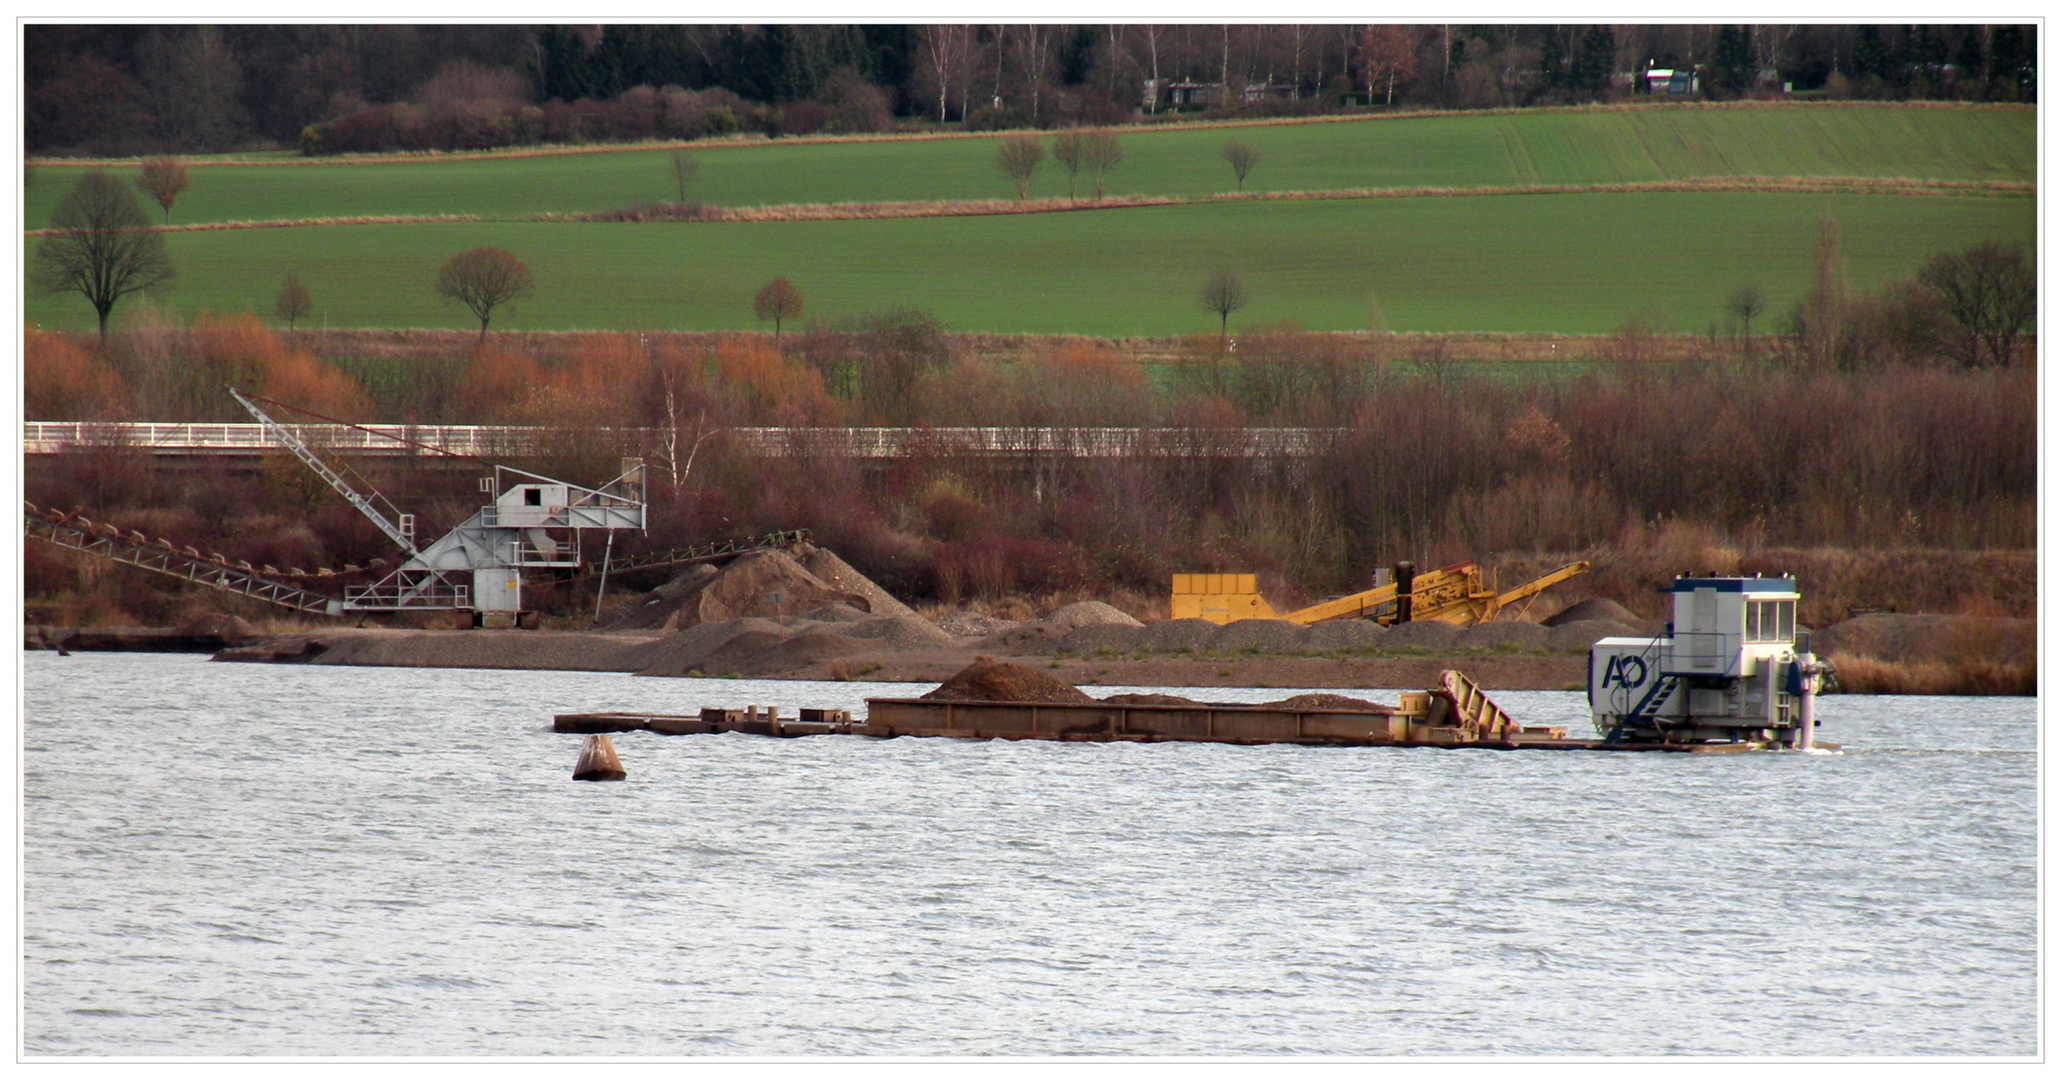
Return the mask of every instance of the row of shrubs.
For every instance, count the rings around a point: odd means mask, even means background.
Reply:
[[[421,104],[400,103],[370,106],[303,129],[299,149],[307,155],[412,151],[460,151],[549,144],[619,143],[653,140],[690,140],[753,133],[775,138],[787,135],[876,133],[894,130],[895,123],[886,94],[851,73],[835,75],[819,98],[776,105],[759,105],[719,87],[696,92],[672,85],[659,89],[641,85],[606,101],[587,98],[532,105],[511,99],[464,99]]]

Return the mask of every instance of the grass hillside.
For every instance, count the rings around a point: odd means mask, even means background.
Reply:
[[[955,330],[1161,336],[1215,329],[1193,299],[1201,280],[1220,265],[1242,274],[1253,303],[1232,318],[1232,327],[1286,319],[1320,330],[1368,328],[1368,295],[1375,292],[1392,330],[1608,333],[1635,310],[1656,312],[1676,329],[1696,333],[1718,317],[1723,297],[1742,282],[1758,283],[1778,313],[1804,290],[1819,219],[1828,209],[1842,222],[1851,281],[1859,289],[1910,271],[1931,255],[1989,238],[2021,243],[2033,234],[2036,203],[2031,198],[1668,192],[1223,203],[1009,216],[771,223],[621,224],[520,222],[346,226],[174,233],[168,238],[180,279],[162,299],[179,310],[252,310],[267,314],[283,273],[296,268],[316,299],[311,325],[337,327],[467,327],[463,312],[436,303],[428,282],[449,253],[481,244],[505,245],[535,269],[539,295],[494,325],[512,329],[710,329],[754,326],[750,294],[775,274],[787,275],[807,296],[811,315],[878,311],[895,304],[920,305]],[[91,312],[80,300],[30,292],[27,316],[46,325],[91,326]]]
[[[2035,112],[2030,110],[1815,106],[1521,112],[1164,131],[1123,131],[1126,160],[1109,178],[1116,194],[1200,194],[1231,190],[1234,180],[1216,150],[1230,138],[1251,142],[1263,154],[1246,187],[1266,191],[1612,183],[1737,176],[1828,176],[2031,182],[2036,176]],[[392,215],[490,215],[602,210],[675,196],[663,150],[457,160],[403,160],[370,164],[284,162],[273,165],[197,165],[172,217],[175,223]],[[725,205],[1004,198],[1014,190],[993,166],[994,138],[830,143],[768,143],[697,147],[702,172],[688,192],[693,200]],[[72,167],[44,167],[28,188],[25,210],[29,228],[41,227],[71,181]],[[1064,196],[1065,178],[1048,159],[1031,188],[1035,196]]]

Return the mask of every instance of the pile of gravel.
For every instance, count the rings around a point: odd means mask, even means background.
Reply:
[[[1050,652],[1070,629],[1037,621],[994,633],[980,640],[980,647],[1021,654]]]
[[[1606,620],[1585,620],[1562,624],[1551,629],[1548,633],[1545,648],[1551,651],[1566,652],[1587,652],[1596,641],[1606,637],[1646,637],[1633,626]]]
[[[734,668],[741,674],[752,676],[772,675],[792,671],[853,654],[872,650],[872,643],[832,633],[820,633],[796,637],[761,650],[739,660]]]
[[[1382,649],[1446,649],[1452,647],[1461,632],[1460,628],[1448,623],[1433,621],[1413,621],[1390,627],[1381,642]]]
[[[1364,712],[1390,714],[1396,712],[1393,707],[1370,701],[1332,693],[1308,693],[1270,702],[1260,703],[1258,707],[1297,710],[1344,712]]]
[[[1138,706],[1168,705],[1179,706],[1201,706],[1207,703],[1179,696],[1153,693],[1128,693],[1108,696],[1102,699],[1105,703]]]
[[[814,622],[831,624],[857,622],[878,617],[848,604],[829,604],[808,613],[805,618]]]
[[[1376,623],[1362,619],[1337,619],[1316,623],[1308,628],[1307,646],[1314,651],[1353,650],[1375,648],[1382,644],[1387,634],[1387,629]]]
[[[647,674],[662,675],[685,675],[691,670],[707,670],[706,666],[720,651],[731,657],[737,654],[732,644],[747,636],[766,647],[784,641],[790,636],[788,630],[770,619],[751,617],[695,624],[639,648],[636,654],[639,670]]]
[[[1182,652],[1208,648],[1214,640],[1219,627],[1209,621],[1198,618],[1185,618],[1154,623],[1144,627],[1137,639],[1138,647],[1157,652]]]
[[[887,618],[876,618],[838,625],[837,633],[854,638],[878,641],[887,646],[899,650],[919,650],[957,647],[961,642],[950,634],[917,615],[907,615]]]
[[[1541,625],[1550,628],[1555,628],[1572,623],[1588,621],[1608,621],[1630,625],[1638,625],[1641,621],[1638,616],[1617,602],[1604,598],[1591,598],[1577,603],[1541,621]]]
[[[983,637],[1022,626],[1021,622],[970,612],[957,612],[937,620],[936,626],[957,638]]]
[[[1067,605],[1055,611],[1041,621],[1051,625],[1073,628],[1088,625],[1117,625],[1135,627],[1143,625],[1137,620],[1108,604],[1097,601],[1082,601]]]
[[[1493,621],[1479,624],[1463,631],[1455,640],[1456,647],[1467,649],[1512,649],[1526,651],[1544,649],[1551,632],[1546,628],[1534,623],[1507,621]]]
[[[1215,634],[1210,647],[1219,651],[1230,652],[1252,649],[1262,652],[1299,652],[1308,650],[1308,630],[1300,625],[1284,620],[1260,619],[1243,619],[1226,624]]]
[[[1078,627],[1070,631],[1056,643],[1057,651],[1079,654],[1090,654],[1106,649],[1127,653],[1137,648],[1144,631],[1143,627],[1112,624],[1091,624]]]

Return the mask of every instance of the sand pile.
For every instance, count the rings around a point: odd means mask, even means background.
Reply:
[[[1203,706],[1207,703],[1173,695],[1150,693],[1140,694],[1118,694],[1109,696],[1102,699],[1105,703],[1124,705],[1147,705]]]
[[[747,637],[768,647],[784,642],[791,635],[787,629],[769,619],[746,618],[697,624],[642,646],[635,653],[639,673],[651,675],[683,676],[694,670],[709,671],[712,660],[720,651],[727,658],[739,658],[739,652],[732,644],[738,639]]]
[[[839,604],[865,610],[872,601],[864,596],[828,585],[783,551],[757,551],[740,556],[714,572],[687,572],[601,624],[604,629],[669,629],[739,618],[792,616]]]
[[[1432,621],[1420,622],[1414,621],[1391,626],[1382,640],[1382,648],[1387,649],[1411,648],[1416,649],[1444,649],[1452,647],[1461,632],[1459,627],[1447,623]]]
[[[874,649],[873,643],[833,633],[820,633],[794,637],[739,660],[738,673],[748,676],[766,676],[788,672]]]
[[[1496,621],[1477,624],[1461,632],[1453,642],[1458,648],[1473,649],[1500,649],[1526,651],[1544,649],[1552,631],[1541,625],[1527,622]]]
[[[922,695],[922,699],[1024,702],[1044,704],[1096,704],[1095,699],[1076,688],[1043,673],[1023,666],[996,661],[991,657],[977,656],[973,662],[930,692]]]
[[[1591,598],[1577,603],[1541,621],[1541,625],[1550,628],[1555,628],[1572,623],[1587,621],[1609,621],[1629,625],[1638,625],[1643,621],[1628,609],[1614,601],[1604,598]]]
[[[1308,693],[1270,702],[1261,703],[1261,707],[1301,710],[1318,710],[1344,712],[1362,712],[1391,714],[1395,711],[1393,707],[1374,702],[1331,693]]]
[[[1097,601],[1082,601],[1067,605],[1055,611],[1040,621],[1052,625],[1070,629],[1088,625],[1114,625],[1137,627],[1144,625],[1137,620],[1108,604]]]
[[[852,605],[878,616],[915,616],[916,612],[849,565],[832,551],[804,542],[793,549],[798,565],[831,589],[855,595],[864,599],[865,603]]]
[[[1388,630],[1377,623],[1362,619],[1336,619],[1313,624],[1308,628],[1307,645],[1312,651],[1355,650],[1376,648],[1382,645]]]
[[[1588,620],[1565,623],[1550,629],[1544,646],[1548,651],[1571,652],[1586,652],[1597,641],[1605,637],[1648,637],[1632,625],[1603,620]]]
[[[1138,637],[1138,647],[1153,651],[1164,652],[1190,651],[1210,647],[1219,628],[1216,624],[1199,618],[1187,618],[1154,623],[1145,627]]]
[[[1259,619],[1243,619],[1226,624],[1216,632],[1209,647],[1224,652],[1251,650],[1262,652],[1299,652],[1308,650],[1308,632],[1306,628],[1285,620]]]

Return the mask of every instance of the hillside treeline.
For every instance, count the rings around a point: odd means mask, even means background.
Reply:
[[[1646,68],[1697,68],[1701,98],[1726,99],[1794,91],[1836,97],[2030,100],[2037,66],[2030,25],[1207,25],[525,26],[503,25],[30,25],[24,28],[25,142],[30,153],[130,154],[286,146],[317,152],[474,148],[518,144],[696,137],[757,130],[770,136],[954,126],[973,129],[1140,121],[1181,109],[1217,117],[1310,113],[1355,108],[1489,108],[1642,97]]]
[[[902,312],[865,326],[790,335],[783,350],[759,336],[564,335],[551,353],[489,346],[443,363],[324,360],[243,315],[118,334],[101,355],[85,339],[31,331],[26,343],[30,410],[245,421],[219,388],[225,381],[331,418],[536,424],[546,430],[535,458],[510,463],[579,482],[612,475],[618,455],[641,455],[652,465],[653,528],[624,552],[804,527],[904,597],[950,600],[1065,591],[1154,593],[1175,570],[1259,571],[1283,595],[1317,596],[1357,587],[1374,567],[1407,556],[1433,566],[1490,554],[1649,550],[1687,534],[1737,548],[2024,549],[2036,543],[2035,382],[2027,365],[1972,370],[1892,363],[1861,371],[1728,347],[1693,363],[1607,362],[1566,378],[1446,363],[1430,352],[1375,356],[1287,328],[1241,338],[1236,360],[1215,360],[1214,339],[1193,341],[1189,359],[1154,374],[1089,342],[1062,343],[1007,366],[965,357],[921,317]],[[315,568],[391,556],[383,536],[284,453],[252,473],[219,463],[173,469],[111,442],[29,460],[26,498],[262,565]],[[840,424],[1142,426],[1179,434],[1199,455],[999,459],[960,454],[942,433],[892,461],[852,460],[824,450],[771,458],[752,451],[737,426]],[[353,467],[436,531],[472,511],[474,472],[437,462],[358,459]],[[1281,424],[1319,429],[1308,457],[1246,456],[1247,429]],[[77,565],[31,546],[30,590],[80,589]],[[153,584],[123,584],[135,617],[170,600]]]

